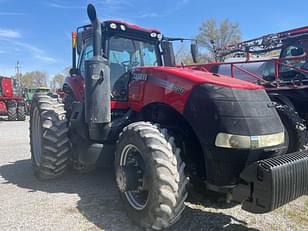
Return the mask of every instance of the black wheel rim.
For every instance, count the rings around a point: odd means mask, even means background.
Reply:
[[[139,150],[136,146],[129,144],[124,147],[121,153],[120,162],[120,166],[124,166],[131,165],[137,167],[138,171],[138,181],[140,185],[139,184],[138,190],[124,192],[128,202],[133,208],[137,210],[141,210],[145,208],[147,204],[148,200],[149,193],[148,190],[143,189],[144,183],[144,171],[145,167],[144,160]]]

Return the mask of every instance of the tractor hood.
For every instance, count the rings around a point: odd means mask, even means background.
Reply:
[[[228,77],[223,75],[214,74],[207,71],[194,70],[188,67],[140,67],[136,68],[135,72],[143,73],[148,75],[155,76],[159,78],[169,78],[171,79],[176,78],[175,81],[181,81],[181,80],[190,82],[194,85],[203,84],[205,83],[217,85],[225,87],[245,89],[248,90],[255,90],[264,89],[261,86],[248,82],[233,78]]]

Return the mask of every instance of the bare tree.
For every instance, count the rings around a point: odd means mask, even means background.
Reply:
[[[216,20],[212,19],[209,20],[204,21],[199,29],[199,34],[197,35],[197,39],[200,45],[204,47],[208,52],[210,58],[213,59],[215,58],[215,55],[212,43],[212,41],[214,42],[216,47],[218,48],[222,48],[228,45],[236,43],[240,41],[241,39],[240,25],[236,22],[231,22],[227,19],[224,19],[218,26]]]
[[[56,74],[52,79],[50,83],[50,87],[52,91],[53,90],[55,91],[57,89],[62,88],[62,86],[64,82],[64,77],[65,79],[64,75],[60,74]]]
[[[28,72],[24,74],[21,76],[21,80],[22,86],[27,88],[32,87],[47,87],[48,74],[46,72],[38,71],[31,71],[33,72]]]
[[[182,44],[178,47],[178,48],[175,53],[175,56],[176,64],[180,65],[181,64],[188,65],[193,63],[193,61],[191,55],[191,54],[188,48]]]

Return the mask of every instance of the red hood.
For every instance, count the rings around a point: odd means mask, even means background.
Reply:
[[[136,68],[136,71],[140,71],[145,70],[149,73],[162,75],[166,75],[176,76],[193,82],[199,84],[205,83],[218,85],[228,87],[234,88],[238,88],[252,90],[256,90],[263,89],[263,87],[249,82],[221,75],[215,74],[210,73],[210,72],[195,70],[185,67],[184,68],[180,67],[162,67],[142,67]]]

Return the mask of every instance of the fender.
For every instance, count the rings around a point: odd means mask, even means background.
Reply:
[[[69,93],[69,91],[72,91],[75,96],[75,99],[78,101],[83,102],[84,100],[84,79],[80,76],[68,76],[70,77],[66,77],[64,83],[63,87],[63,91],[66,93]],[[67,89],[68,88],[70,89]]]

